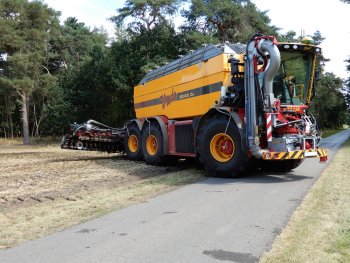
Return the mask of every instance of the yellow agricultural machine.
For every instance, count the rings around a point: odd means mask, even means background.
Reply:
[[[134,89],[134,104],[136,119],[131,120],[119,131],[117,138],[123,138],[124,146],[120,147],[120,139],[118,149],[124,148],[129,158],[135,160],[143,159],[148,163],[157,165],[175,158],[194,158],[210,172],[215,174],[235,176],[245,172],[251,166],[267,166],[276,171],[288,171],[300,165],[304,158],[319,157],[321,161],[327,161],[327,154],[325,150],[318,148],[319,137],[316,121],[310,112],[309,105],[315,93],[315,70],[317,56],[321,51],[319,47],[313,45],[306,39],[300,43],[277,43],[276,38],[269,36],[255,35],[247,45],[226,43],[217,45],[207,45],[202,48],[148,73]],[[76,137],[69,142],[74,146],[80,139]]]

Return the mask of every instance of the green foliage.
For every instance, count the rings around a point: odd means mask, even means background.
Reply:
[[[68,100],[74,108],[74,116],[79,123],[90,119],[97,119],[103,121],[108,112],[108,108],[115,98],[115,88],[111,78],[109,75],[110,66],[107,49],[105,47],[95,46],[90,53],[90,56],[79,69],[79,71],[75,73],[69,81],[70,85],[66,92],[69,96]]]
[[[0,3],[0,35],[2,36],[0,44],[1,66],[1,73],[0,78],[3,83],[5,82],[9,92],[13,93],[19,96],[21,103],[22,118],[24,139],[25,144],[29,143],[29,130],[28,126],[29,116],[28,111],[29,107],[28,103],[34,91],[45,90],[48,86],[52,84],[50,80],[55,80],[52,78],[48,78],[44,75],[50,74],[48,67],[48,59],[50,51],[49,44],[51,33],[59,26],[58,19],[58,13],[39,1],[34,1],[30,2],[23,0],[17,0],[13,1],[3,0]],[[8,114],[12,113],[7,110]]]
[[[2,73],[0,77],[13,81],[12,86],[18,91],[30,92],[33,87],[33,83],[39,79],[41,75],[47,73],[42,70],[46,63],[46,58],[48,54],[48,48],[50,36],[49,32],[58,24],[57,12],[37,1],[29,2],[22,0],[11,1],[3,0],[0,3],[1,16],[0,14],[0,32],[1,36],[0,48],[2,57],[1,64]],[[21,82],[22,84],[17,88],[14,82]]]
[[[289,31],[284,34],[279,34],[278,37],[278,41],[283,42],[298,42],[300,41],[300,37],[296,37],[296,35],[297,35],[295,31],[289,30],[291,31]]]
[[[84,61],[84,60],[89,58],[90,53],[95,46],[105,46],[107,42],[107,36],[95,29],[96,30],[91,31],[85,24],[80,22],[74,17],[67,18],[61,31],[59,47],[56,49],[61,53],[62,59],[68,68],[73,67]]]
[[[112,44],[110,51],[111,66],[109,76],[111,76],[115,89],[115,97],[118,102],[113,107],[118,110],[113,112],[117,117],[117,123],[119,123],[133,117],[134,113],[132,100],[133,88],[143,77],[147,71],[177,57],[181,44],[181,37],[177,35],[173,26],[165,22],[161,22],[148,30],[144,28],[138,32],[131,34],[129,39],[120,40]]]
[[[342,88],[342,92],[344,96],[345,101],[347,109],[347,117],[346,115],[347,120],[346,123],[349,124],[350,124],[350,76],[345,80],[344,84]],[[347,64],[346,68],[348,73],[350,73],[350,57],[346,60]]]
[[[187,32],[192,31],[198,31],[203,34],[213,36],[217,38],[221,41],[241,42],[246,43],[255,33],[260,32],[267,34],[276,34],[277,28],[270,25],[270,20],[265,12],[258,10],[255,4],[248,0],[192,0],[191,3],[190,9],[183,11],[183,16],[187,19],[187,23],[182,29]]]
[[[324,72],[325,63],[329,61],[329,59],[325,58],[323,54],[319,54],[317,59],[317,63],[316,68],[320,71],[321,75],[321,80],[317,84],[316,97],[312,104],[312,108],[317,118],[319,126],[323,129],[327,129],[328,128],[332,129],[341,128],[344,123],[349,123],[349,112],[347,109],[347,98],[348,94],[344,89],[346,86],[341,78],[337,77],[332,73]],[[325,38],[322,36],[320,31],[316,31],[313,36],[315,44],[320,45]]]
[[[43,129],[45,134],[57,133],[61,135],[62,128],[75,121],[86,121],[86,118],[93,118],[100,119],[100,115],[96,115],[97,110],[96,107],[101,106],[101,100],[106,98],[105,92],[101,86],[108,85],[103,79],[102,74],[96,76],[96,72],[103,71],[98,63],[92,64],[95,60],[99,61],[106,59],[107,55],[102,56],[100,50],[106,50],[107,37],[104,33],[97,30],[91,30],[75,18],[70,16],[55,34],[52,43],[52,48],[55,52],[50,65],[51,69],[57,78],[57,85],[52,88],[53,96],[58,99],[49,100],[43,109],[46,117],[43,123]],[[108,67],[108,63],[103,66]],[[100,101],[95,103],[96,99]],[[107,100],[104,105],[108,104]]]
[[[345,82],[343,87],[343,91],[345,98],[345,99],[347,106],[348,111],[350,111],[350,75],[347,80]],[[350,74],[350,57],[345,61],[348,63],[346,67],[347,68],[347,72],[349,72]]]
[[[95,30],[91,30],[74,18],[68,18],[62,26],[58,24],[59,13],[48,7],[40,1],[15,0],[17,1],[0,0],[0,32],[2,36],[0,43],[0,81],[1,85],[0,92],[6,92],[6,97],[10,99],[7,108],[2,111],[2,122],[6,121],[5,127],[9,126],[9,121],[14,113],[16,102],[15,95],[29,102],[25,109],[30,109],[31,116],[27,117],[33,135],[39,135],[41,126],[43,124],[43,133],[51,133],[56,130],[60,130],[63,126],[76,119],[75,111],[71,109],[74,105],[69,94],[73,93],[71,87],[67,85],[75,79],[81,68],[90,58],[90,54],[96,45],[105,48],[107,39],[106,35]],[[15,123],[21,121],[17,119]]]
[[[324,71],[325,63],[331,60],[325,57],[324,57],[323,53],[322,53],[318,55],[317,60],[316,69],[320,70],[320,73],[323,73]],[[325,39],[322,35],[320,31],[317,30],[312,37],[315,45],[320,45]]]
[[[71,123],[71,112],[72,106],[65,96],[64,91],[59,85],[54,85],[49,91],[46,103],[42,109],[45,117],[42,124],[42,130],[41,134],[59,135],[63,134],[64,129]]]
[[[112,21],[116,23],[117,26],[121,26],[128,17],[132,17],[132,22],[128,24],[128,29],[133,32],[139,32],[142,30],[148,30],[152,29],[156,25],[162,23],[168,23],[167,16],[175,15],[180,5],[185,0],[127,0],[124,7],[117,10],[118,11],[118,15],[111,18]]]
[[[346,122],[347,112],[346,105],[343,94],[341,92],[342,85],[343,83],[341,79],[337,77],[332,73],[325,73],[322,77],[317,86],[317,93],[316,97],[312,103],[312,108],[316,116],[319,125],[321,129],[328,128],[335,129],[341,127]]]

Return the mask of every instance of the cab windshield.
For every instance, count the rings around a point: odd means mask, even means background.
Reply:
[[[310,78],[312,77],[311,73],[313,58],[313,54],[295,51],[293,52],[281,52],[281,62],[279,70],[277,75],[275,76],[273,84],[273,89],[275,97],[279,99],[282,104],[288,104],[295,105],[306,104],[309,93],[309,88]]]

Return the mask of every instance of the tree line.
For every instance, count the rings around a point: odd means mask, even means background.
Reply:
[[[115,23],[115,36],[112,40],[103,29],[92,29],[72,16],[60,24],[60,13],[38,0],[0,0],[0,136],[5,137],[23,136],[25,145],[29,143],[29,136],[54,135],[61,135],[69,123],[94,119],[115,127],[134,117],[133,102],[133,88],[149,70],[209,43],[217,44],[225,41],[246,43],[256,31],[277,36],[279,40],[293,41],[299,39],[293,31],[281,35],[277,26],[272,25],[266,11],[261,11],[249,0],[127,0],[124,7],[117,10],[115,16],[108,18]],[[319,66],[322,78],[318,83],[318,96],[312,106],[322,128],[336,128],[346,122],[349,107],[350,79],[344,84],[340,78],[323,70],[327,58],[322,57]],[[315,32],[314,39],[319,43],[324,39],[319,32]],[[176,17],[182,17],[183,23],[178,27],[173,22]],[[347,69],[350,70],[350,58]],[[183,8],[185,1],[188,8]]]

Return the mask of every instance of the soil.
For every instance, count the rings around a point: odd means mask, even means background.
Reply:
[[[99,152],[82,151],[74,150],[62,150],[57,145],[43,146],[0,145],[0,210],[11,208],[17,208],[38,203],[49,202],[59,198],[63,198],[69,201],[74,201],[82,198],[90,191],[94,191],[100,188],[107,188],[123,186],[158,175],[187,168],[189,165],[184,163],[176,166],[169,167],[153,166],[147,165],[141,161],[133,161],[127,160],[126,156],[119,154],[111,154]]]

